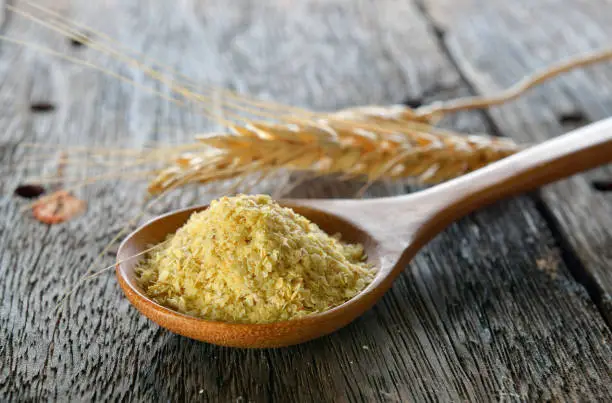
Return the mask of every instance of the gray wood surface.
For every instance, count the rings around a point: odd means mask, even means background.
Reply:
[[[544,208],[532,196],[514,198],[467,217],[439,236],[420,254],[376,307],[352,324],[333,335],[295,347],[271,350],[237,350],[203,344],[169,333],[140,316],[124,298],[111,272],[92,281],[72,296],[58,321],[52,311],[61,295],[95,260],[96,256],[127,219],[135,216],[145,188],[130,182],[104,182],[79,192],[91,202],[84,218],[48,228],[18,211],[27,202],[12,197],[13,188],[42,167],[25,159],[35,151],[24,146],[25,142],[45,142],[61,145],[141,146],[150,141],[188,141],[193,133],[215,129],[192,107],[185,110],[102,74],[3,42],[0,47],[0,159],[3,168],[13,165],[15,171],[3,172],[0,212],[0,400],[258,401],[424,401],[607,400],[612,394],[610,332],[594,298],[575,277],[575,270],[598,270],[589,255],[576,251],[576,233],[590,241],[589,228],[601,228],[578,207],[562,209],[561,197],[579,202],[603,196],[568,195],[557,185],[543,194]],[[493,41],[487,55],[465,50],[458,36],[439,41],[430,15],[412,2],[325,0],[307,2],[269,1],[188,1],[177,3],[150,0],[94,4],[64,1],[43,3],[119,38],[122,42],[165,60],[196,80],[212,82],[289,103],[327,109],[371,103],[386,104],[407,99],[428,101],[504,86],[524,72],[503,73],[490,53],[505,50]],[[82,57],[150,86],[140,73],[109,60],[13,16],[3,27],[4,33]],[[535,113],[514,107],[492,115],[495,127],[480,113],[463,113],[445,123],[459,130],[497,131],[514,136],[537,132]],[[303,184],[294,194],[331,197],[350,194],[358,185],[319,180]],[[199,188],[168,198],[156,211],[207,201],[213,196]],[[432,2],[427,4],[439,25],[446,18],[460,18],[465,9]],[[539,24],[541,47],[553,48],[559,44],[551,33],[559,27]],[[490,12],[478,25],[495,38],[498,14]],[[370,196],[407,192],[404,186],[381,185],[372,189]],[[463,71],[478,63],[488,84],[477,85],[479,74]],[[541,63],[537,57],[519,47],[523,63]],[[32,112],[31,104],[53,103],[54,111]],[[447,54],[463,50],[459,72]],[[579,255],[582,264],[575,269],[568,253]],[[460,2],[474,14],[479,2]],[[112,252],[96,265],[113,264]],[[563,224],[552,227],[547,210]],[[612,84],[602,83],[596,91],[612,90]],[[587,175],[568,182],[580,187]],[[601,67],[598,75],[609,75],[612,69]],[[559,88],[546,96],[561,97]],[[41,168],[53,171],[53,160]],[[541,107],[546,119],[552,110]],[[607,209],[609,200],[597,199]]]
[[[612,7],[607,2],[593,1],[589,2],[556,0],[537,2],[523,0],[510,2],[488,1],[420,0],[421,7],[431,20],[432,25],[443,37],[443,46],[476,93],[491,94],[512,84],[531,72],[574,55],[610,46]],[[546,187],[541,192],[543,213],[550,216],[549,222],[558,229],[563,240],[568,243],[566,258],[572,261],[572,270],[590,290],[592,296],[606,317],[608,324],[612,323],[612,223],[612,192],[605,193],[595,190],[593,180],[612,178],[612,165]],[[612,114],[612,63],[608,62],[570,73],[533,90],[517,101],[490,110],[488,114],[498,132],[524,142],[542,141],[584,124],[602,119]]]

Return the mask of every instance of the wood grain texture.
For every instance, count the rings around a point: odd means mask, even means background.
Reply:
[[[61,294],[83,274],[126,219],[135,215],[145,187],[127,183],[101,183],[79,193],[91,201],[86,218],[47,228],[18,211],[25,202],[11,197],[12,188],[41,167],[25,160],[24,142],[141,146],[149,141],[187,141],[195,132],[213,129],[192,107],[186,110],[87,69],[3,43],[0,47],[0,157],[2,166],[18,165],[16,171],[4,176],[0,206],[0,400],[258,401],[379,401],[604,400],[612,394],[610,332],[584,288],[571,277],[554,236],[533,200],[525,196],[501,203],[460,221],[430,244],[376,306],[350,326],[328,337],[287,349],[250,351],[215,347],[170,334],[139,315],[124,298],[112,274],[94,279],[71,297],[59,321],[51,313]],[[213,82],[288,102],[322,108],[400,101],[405,98],[431,100],[426,96],[451,97],[467,90],[440,46],[420,9],[408,2],[335,0],[303,2],[276,1],[194,2],[128,1],[99,4],[61,1],[43,3],[118,37],[123,42],[164,60],[197,80]],[[73,48],[69,42],[16,17],[3,27],[8,34],[94,60],[145,84],[154,84],[128,68],[95,55],[86,47]],[[359,185],[320,180],[303,183],[294,196],[341,196],[356,191]],[[159,205],[158,211],[208,201],[212,195],[191,190]],[[477,114],[462,114],[449,122],[457,129],[479,131],[489,129]],[[36,114],[29,109],[33,101],[54,102],[54,112]],[[402,185],[373,187],[371,196],[407,191]],[[554,276],[537,267],[543,258],[555,265]],[[525,114],[505,115],[507,120],[523,121]],[[108,253],[99,265],[113,264],[113,255]]]
[[[462,73],[478,93],[490,94],[520,80],[523,76],[554,62],[577,54],[610,46],[612,8],[608,2],[593,2],[550,0],[534,3],[527,0],[509,3],[472,0],[422,0],[423,5],[433,24],[443,35],[443,42]],[[612,167],[609,166],[547,187],[541,193],[545,212],[568,245],[575,272],[592,288],[592,292],[608,322],[612,323],[612,208],[612,193],[604,193],[593,188],[592,180],[612,178]],[[612,63],[604,63],[568,74],[529,92],[518,100],[501,107],[493,108],[488,112],[498,131],[519,141],[542,141],[589,122],[596,121],[612,115]]]

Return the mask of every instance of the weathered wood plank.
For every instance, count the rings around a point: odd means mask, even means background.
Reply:
[[[4,44],[0,48],[0,96],[6,108],[0,108],[1,164],[19,164],[19,168],[2,187],[0,244],[0,394],[3,400],[33,400],[372,401],[477,401],[531,399],[602,400],[611,394],[609,331],[582,286],[575,282],[564,263],[553,259],[560,252],[549,229],[530,198],[517,198],[497,205],[460,221],[426,248],[376,307],[350,326],[330,336],[292,348],[272,350],[236,350],[202,344],[165,332],[139,315],[123,297],[112,275],[98,277],[71,297],[59,322],[50,314],[61,293],[84,272],[128,216],[132,218],[143,193],[131,183],[94,185],[82,194],[92,201],[86,218],[48,228],[18,213],[23,202],[13,199],[8,192],[36,167],[22,163],[26,149],[18,143],[47,140],[61,144],[101,144],[139,146],[150,140],[187,141],[192,133],[213,128],[196,113],[197,109],[184,110],[96,73]],[[450,97],[466,91],[460,78],[439,48],[420,11],[412,5],[390,1],[362,2],[331,0],[294,4],[279,0],[272,2],[183,2],[180,6],[166,2],[120,2],[105,10],[104,5],[46,2],[51,6],[119,37],[121,41],[177,66],[196,80],[216,82],[288,102],[322,108],[371,103],[392,103],[408,97],[418,99],[439,89],[439,96]],[[16,18],[7,28],[9,33],[77,55],[93,56],[91,48],[72,48],[68,42]],[[325,196],[348,194],[351,186],[317,180],[303,185],[294,194]],[[453,123],[463,130],[485,131],[486,125],[473,114],[461,114]],[[164,202],[162,208],[178,207],[182,203],[205,202],[210,195],[189,193],[181,200]],[[52,100],[57,110],[44,115],[30,112],[31,101]],[[95,59],[108,68],[126,73],[148,85],[141,75],[107,60]],[[557,264],[555,277],[537,268],[541,258]],[[377,186],[372,195],[404,192],[403,186]],[[110,254],[101,263],[113,264]]]
[[[444,42],[464,75],[479,93],[490,94],[518,81],[524,76],[551,63],[588,51],[606,47],[610,44],[612,9],[604,2],[580,2],[553,0],[534,3],[530,1],[502,2],[434,0],[422,0],[435,25],[444,33]],[[612,323],[612,195],[594,189],[592,182],[595,178],[612,178],[612,167],[608,166],[549,186],[542,190],[541,196],[555,223],[578,259],[573,270],[588,284],[592,284],[592,293],[606,316],[608,323]],[[542,141],[578,126],[610,116],[612,112],[612,68],[609,62],[565,75],[530,92],[520,99],[504,106],[491,109],[488,113],[502,133],[522,141]]]

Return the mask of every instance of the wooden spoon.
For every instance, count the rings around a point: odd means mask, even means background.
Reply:
[[[161,306],[147,297],[136,281],[135,268],[140,258],[133,256],[160,242],[183,225],[192,213],[203,210],[208,206],[190,208],[170,213],[148,222],[125,239],[119,249],[116,271],[119,282],[130,302],[143,314],[161,326],[187,337],[216,344],[237,347],[275,347],[291,345],[323,336],[344,326],[373,306],[390,287],[393,281],[422,247],[451,223],[476,209],[501,199],[612,161],[612,117],[528,149],[452,181],[410,195],[362,200],[329,199],[325,200],[282,200],[280,204],[291,208],[313,221],[328,233],[341,233],[344,240],[362,243],[367,251],[369,261],[380,270],[371,284],[351,300],[326,312],[294,320],[263,324],[243,324],[209,321],[182,314]]]

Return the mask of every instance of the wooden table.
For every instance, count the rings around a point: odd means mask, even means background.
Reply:
[[[609,400],[612,395],[612,352],[610,346],[612,318],[612,194],[594,190],[593,180],[611,179],[610,166],[546,187],[539,192],[505,201],[465,218],[434,240],[412,263],[376,307],[342,331],[312,342],[285,349],[241,350],[203,344],[167,332],[138,314],[125,299],[111,273],[96,278],[70,296],[59,321],[52,312],[61,295],[86,271],[124,222],[137,213],[145,185],[107,180],[77,193],[90,201],[86,216],[58,226],[45,226],[19,210],[27,201],[12,196],[13,188],[42,167],[26,157],[42,150],[25,147],[25,143],[138,147],[153,141],[188,142],[194,133],[215,129],[193,106],[182,108],[98,71],[9,43],[0,43],[0,156],[3,168],[0,239],[0,400],[250,401],[372,401],[391,402],[422,401]],[[199,82],[209,82],[292,104],[330,110],[355,105],[409,102],[412,106],[469,94],[494,93],[551,62],[608,44],[612,33],[612,9],[607,1],[572,1],[384,0],[250,1],[160,1],[76,2],[47,0],[38,2],[118,38],[123,44],[161,59]],[[522,142],[540,141],[612,114],[612,65],[608,63],[570,74],[534,90],[520,100],[485,112],[461,113],[444,123],[457,130],[505,135]],[[99,65],[168,94],[167,90],[126,65],[98,55],[92,47],[75,44],[19,16],[5,12],[2,33],[47,47],[76,58],[89,58]],[[318,197],[347,195],[356,185],[314,180],[294,193]],[[172,208],[211,200],[207,191],[196,188],[163,203],[153,214]],[[379,185],[369,195],[407,192],[406,186]],[[111,250],[96,267],[114,263]],[[56,151],[44,151],[52,169]]]

